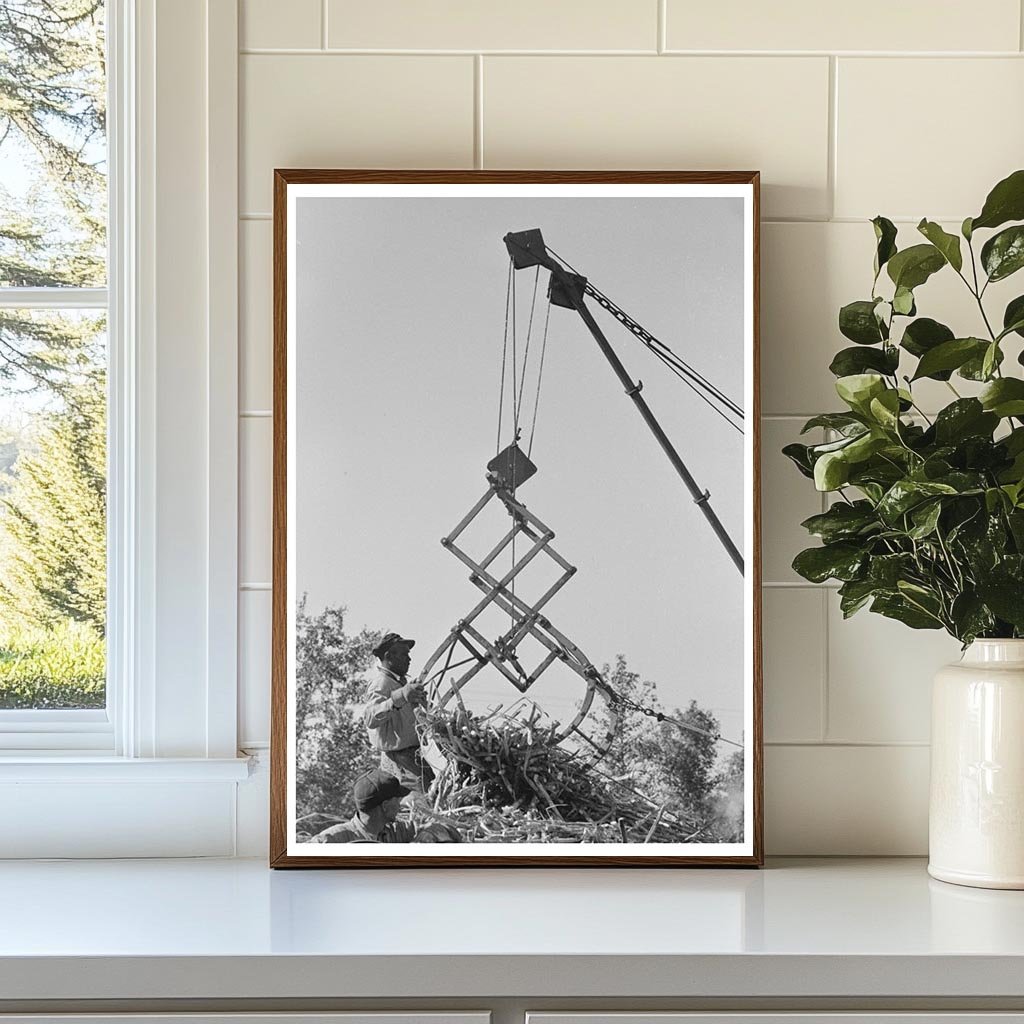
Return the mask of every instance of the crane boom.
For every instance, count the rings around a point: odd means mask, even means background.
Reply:
[[[744,574],[744,559],[710,505],[710,491],[701,489],[641,394],[643,383],[633,381],[586,305],[585,295],[590,294],[597,299],[596,289],[588,289],[587,278],[565,269],[548,251],[539,229],[509,233],[503,238],[515,270],[538,265],[550,271],[549,293],[551,304],[573,309],[578,313],[649,428],[740,573]]]

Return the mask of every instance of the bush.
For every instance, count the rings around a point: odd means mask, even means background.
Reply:
[[[105,704],[106,657],[104,640],[94,629],[82,623],[68,621],[48,629],[0,628],[0,709],[102,708]]]

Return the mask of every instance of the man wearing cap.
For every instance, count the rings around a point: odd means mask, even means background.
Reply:
[[[393,632],[387,632],[373,651],[380,664],[379,674],[370,686],[367,703],[363,712],[363,721],[368,733],[371,746],[380,752],[380,767],[398,778],[403,785],[413,792],[425,793],[435,776],[423,758],[416,726],[414,708],[426,701],[422,683],[406,679],[411,660],[409,652],[416,642]]]
[[[327,828],[309,840],[314,843],[406,843],[414,841],[415,830],[411,823],[397,820],[402,798],[411,791],[400,784],[399,780],[381,769],[375,769],[358,778],[352,790],[357,812],[350,820]]]

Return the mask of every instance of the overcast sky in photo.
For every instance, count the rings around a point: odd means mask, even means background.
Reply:
[[[346,627],[395,630],[416,640],[411,674],[480,598],[463,565],[439,543],[486,490],[485,464],[495,454],[509,256],[501,239],[507,232],[540,227],[548,245],[739,404],[743,405],[743,204],[740,198],[316,198],[297,199],[296,414],[297,588],[312,615],[337,604],[347,607]],[[656,682],[664,705],[685,707],[692,698],[719,716],[724,735],[740,739],[743,719],[743,581],[575,311],[552,307],[532,456],[539,470],[517,495],[556,535],[553,545],[579,571],[545,609],[552,622],[600,667],[623,653],[631,669]],[[743,551],[743,440],[616,321],[591,302],[596,317],[701,487],[710,488],[713,508]],[[547,273],[541,270],[521,414],[524,449],[529,439],[545,310]],[[580,696],[581,682],[558,665],[535,690],[538,702],[558,716]],[[474,555],[486,553],[510,525],[500,505],[465,536]],[[482,674],[469,684],[480,706],[514,701],[519,695],[497,674]],[[521,363],[536,271],[516,272],[518,352]],[[554,577],[538,565],[518,593],[536,597]],[[508,398],[501,447],[512,441]],[[502,620],[490,618],[483,632],[493,638]]]

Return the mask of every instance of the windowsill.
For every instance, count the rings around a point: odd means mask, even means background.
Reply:
[[[249,775],[251,759],[247,757],[223,758],[130,758],[73,751],[43,754],[14,752],[0,755],[0,783],[9,782],[63,781],[72,782],[141,782],[145,781],[216,782],[244,781]]]

